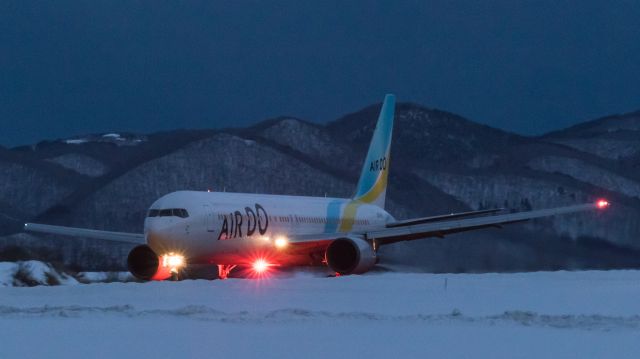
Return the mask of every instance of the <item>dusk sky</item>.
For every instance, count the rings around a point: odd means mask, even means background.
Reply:
[[[324,123],[382,100],[385,93],[396,93],[400,102],[408,101],[457,113],[477,122],[523,134],[539,134],[601,116],[640,109],[640,1],[447,1],[170,1],[81,1],[67,2],[1,1],[0,8],[0,145],[12,146],[94,132],[121,131],[146,133],[179,128],[212,128],[243,126],[282,114]]]

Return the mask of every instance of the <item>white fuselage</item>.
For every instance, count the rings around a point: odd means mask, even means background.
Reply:
[[[144,231],[148,245],[159,255],[172,252],[182,253],[191,263],[236,264],[251,261],[256,255],[267,256],[282,265],[317,264],[318,258],[314,258],[307,249],[298,254],[279,250],[275,244],[278,239],[285,240],[292,236],[302,236],[321,239],[326,234],[359,232],[383,227],[394,218],[379,206],[357,203],[348,199],[252,194],[187,191],[180,191],[165,195],[152,204],[145,222]]]

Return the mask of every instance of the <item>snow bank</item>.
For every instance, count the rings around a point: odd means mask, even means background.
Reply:
[[[73,275],[57,269],[50,264],[39,261],[32,260],[21,262],[0,262],[0,287],[16,286],[19,287],[44,285],[45,286],[58,285],[73,285],[81,283],[87,284],[91,283],[130,282],[134,282],[138,280],[128,272],[82,272]]]
[[[127,272],[79,272],[77,278],[81,283],[99,283],[122,282],[129,282],[136,281],[135,277],[131,273]]]
[[[0,262],[0,286],[13,286],[14,278],[17,271],[19,267],[18,263],[8,262]]]
[[[69,285],[78,284],[77,280],[71,276],[63,272],[59,272],[49,264],[38,261],[32,260],[21,262],[0,262],[0,286],[15,286],[60,285]]]

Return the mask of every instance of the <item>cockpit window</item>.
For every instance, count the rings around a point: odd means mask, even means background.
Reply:
[[[185,210],[187,209],[173,209],[172,211],[173,215],[182,218],[186,218],[189,216],[187,211]]]
[[[174,216],[182,218],[186,218],[190,216],[189,215],[186,209],[177,209],[173,208],[175,209],[151,209],[148,214],[148,217],[167,217]]]

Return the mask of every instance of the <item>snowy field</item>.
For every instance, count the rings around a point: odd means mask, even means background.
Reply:
[[[310,274],[267,280],[246,280],[92,284],[26,288],[0,287],[0,358],[36,358],[41,357],[94,358],[360,358],[640,358],[640,271],[596,271],[515,274],[447,275],[383,273],[323,279]]]

